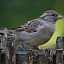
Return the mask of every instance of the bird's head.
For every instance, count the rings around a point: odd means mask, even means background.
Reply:
[[[47,10],[49,11],[45,11],[39,18],[40,18],[46,21],[50,22],[54,22],[55,23],[58,19],[62,19],[62,15],[61,17],[56,11],[52,10]]]

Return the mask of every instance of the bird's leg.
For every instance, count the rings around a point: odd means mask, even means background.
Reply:
[[[38,46],[34,46],[34,50],[40,50]]]

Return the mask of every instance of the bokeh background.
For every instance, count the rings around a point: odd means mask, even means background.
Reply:
[[[0,0],[0,28],[5,27],[9,29],[14,28],[12,27],[16,27],[27,22],[28,21],[39,17],[43,12],[47,10],[51,10],[51,9],[56,11],[63,16],[64,16],[64,0]],[[56,29],[57,27],[56,31],[53,36],[51,40],[46,44],[40,46],[41,49],[47,48],[51,48],[55,49],[56,47],[56,38],[59,36],[64,36],[64,21],[63,20],[59,20],[56,25]]]

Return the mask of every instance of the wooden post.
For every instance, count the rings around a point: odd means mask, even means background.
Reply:
[[[56,42],[56,49],[60,49],[64,50],[64,37],[57,37]]]
[[[0,50],[0,64],[1,64],[1,48]]]
[[[45,61],[46,61],[45,64],[53,64],[53,49],[45,49],[45,58],[46,56]]]
[[[3,39],[4,33],[0,33],[0,64],[1,64],[1,51],[3,48]]]
[[[0,28],[0,64],[3,63],[1,57],[2,59],[2,55],[1,50],[7,51],[6,50],[6,42],[5,38],[7,35],[7,28]],[[3,60],[5,63],[6,64],[6,60]]]
[[[56,49],[56,64],[62,64],[63,58],[62,60],[62,56],[63,50],[61,49]]]
[[[56,64],[56,51],[54,49],[53,54],[53,64]]]
[[[15,64],[15,49],[14,45],[15,41],[15,37],[11,35],[12,36],[8,36],[7,39],[7,44],[6,51],[7,55],[6,53],[6,57],[7,61],[6,59],[6,64]]]

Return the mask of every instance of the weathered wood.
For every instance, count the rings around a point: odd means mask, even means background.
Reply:
[[[7,61],[6,64],[15,64],[15,54],[14,41],[15,40],[14,36],[8,36],[7,39],[7,43],[6,54],[7,52],[6,57]]]
[[[62,49],[61,49],[56,49],[56,64],[64,64],[62,63],[63,61],[62,55],[63,51]]]
[[[1,64],[1,48],[0,50],[0,64]]]

